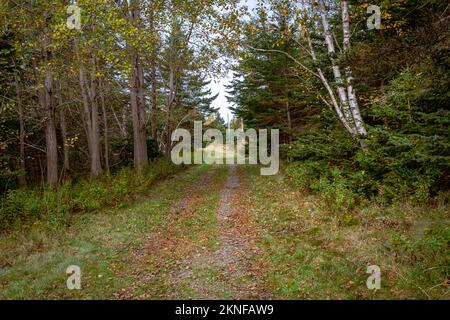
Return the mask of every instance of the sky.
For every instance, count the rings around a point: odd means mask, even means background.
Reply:
[[[229,84],[232,79],[232,74],[230,71],[227,75],[219,79],[213,79],[209,85],[213,95],[219,93],[219,95],[212,103],[213,108],[219,108],[219,112],[222,118],[227,122],[232,119],[232,114],[229,108],[231,105],[227,100],[226,96],[226,92],[225,85]]]
[[[229,108],[231,105],[226,98],[226,92],[225,85],[229,84],[232,79],[232,72],[229,72],[227,75],[219,79],[212,79],[212,80],[209,86],[211,90],[213,95],[219,93],[219,95],[216,99],[212,104],[213,107],[218,108],[221,116],[227,123],[229,118],[230,121],[233,116]],[[257,0],[241,0],[241,3],[246,5],[251,9],[255,7]]]

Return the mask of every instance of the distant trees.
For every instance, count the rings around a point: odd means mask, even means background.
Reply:
[[[450,75],[449,58],[450,47],[449,38],[450,8],[447,3],[436,1],[418,1],[406,0],[394,2],[374,1],[381,9],[381,29],[367,29],[368,3],[356,1],[308,1],[260,0],[250,19],[242,20],[240,59],[235,71],[236,76],[229,89],[230,99],[235,105],[236,114],[252,127],[278,127],[285,136],[289,134],[288,119],[282,112],[285,101],[289,101],[290,121],[292,125],[292,140],[283,139],[282,154],[286,159],[300,161],[305,169],[297,173],[303,178],[309,176],[309,187],[321,190],[329,182],[338,183],[340,174],[348,181],[346,187],[366,198],[382,194],[387,199],[410,197],[422,202],[448,189],[449,140],[444,128],[450,119],[448,93]]]
[[[22,184],[44,180],[54,187],[66,177],[82,175],[88,172],[94,177],[128,163],[131,153],[134,166],[140,170],[158,152],[170,154],[170,132],[176,125],[188,125],[186,120],[201,119],[217,112],[209,106],[214,98],[206,88],[208,84],[207,76],[211,66],[213,46],[210,29],[219,14],[222,1],[164,1],[156,0],[108,1],[88,0],[76,1],[81,10],[80,29],[71,29],[66,26],[68,1],[55,0],[47,2],[29,1],[5,1],[0,8],[0,19],[5,22],[1,36],[1,77],[0,81],[1,125],[5,130],[1,138],[2,158],[1,185],[11,187],[16,181]]]
[[[263,10],[260,18],[266,21],[266,26],[271,33],[281,21],[285,25],[284,31],[277,41],[272,43],[271,47],[250,44],[250,48],[254,51],[273,53],[284,56],[292,60],[294,67],[302,78],[313,76],[321,82],[327,98],[319,95],[320,99],[327,105],[334,109],[338,118],[344,127],[354,138],[359,140],[362,148],[367,149],[364,138],[368,135],[361,114],[357,95],[354,87],[351,66],[339,60],[340,56],[347,54],[350,50],[350,18],[348,1],[341,1],[337,7],[327,6],[324,0],[306,2],[272,1],[259,1],[261,7],[268,6],[270,14]],[[254,33],[267,32],[264,28],[261,30],[251,23],[246,26]],[[330,18],[337,18],[340,11],[340,24],[330,24]],[[340,37],[336,35],[340,29],[342,33]],[[324,52],[328,57],[328,64],[324,56]],[[340,48],[341,52],[336,51],[336,45]],[[334,81],[330,81],[329,73]],[[342,45],[338,44],[341,38]],[[292,43],[286,47],[289,42]]]
[[[236,106],[232,108],[238,117],[243,118],[246,126],[253,128],[263,128],[272,127],[281,129],[281,142],[289,143],[305,122],[305,118],[315,112],[311,107],[317,102],[309,97],[319,83],[313,79],[303,78],[303,71],[298,69],[294,60],[290,58],[301,59],[300,47],[294,39],[288,39],[280,40],[287,34],[291,33],[290,17],[284,12],[273,10],[273,20],[268,20],[266,11],[259,11],[245,35],[248,47],[243,50],[241,63],[233,70],[235,76],[228,88],[229,100]],[[278,52],[272,49],[277,48]]]

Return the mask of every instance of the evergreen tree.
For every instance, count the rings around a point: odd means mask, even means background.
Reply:
[[[272,21],[267,20],[265,12],[260,12],[252,22],[252,27],[246,35],[246,40],[249,46],[242,55],[240,62],[235,71],[233,80],[228,88],[228,100],[235,105],[232,109],[238,117],[243,118],[246,126],[254,128],[278,128],[281,132],[281,138],[283,142],[290,142],[297,132],[301,131],[307,117],[317,112],[317,97],[313,92],[314,79],[303,73],[288,56],[277,52],[261,51],[276,48],[294,57],[299,57],[300,51],[298,45],[290,35],[294,32],[287,16],[276,12],[275,17]],[[254,35],[255,29],[260,31]],[[252,48],[258,48],[262,50],[255,50]]]

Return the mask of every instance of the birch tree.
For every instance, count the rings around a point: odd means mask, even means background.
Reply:
[[[324,0],[317,0],[319,9],[323,34],[332,71],[337,92],[338,92],[339,102],[335,99],[333,91],[324,75],[322,71],[318,69],[318,74],[322,82],[327,89],[329,95],[338,116],[343,125],[350,134],[359,140],[362,149],[367,150],[367,147],[363,140],[367,135],[363,120],[360,111],[358,103],[358,99],[352,83],[353,80],[350,66],[345,66],[345,77],[342,76],[341,68],[337,61],[337,52],[335,46],[335,40],[332,34],[328,18],[328,14]],[[342,17],[343,42],[344,54],[348,52],[350,48],[350,26],[348,5],[348,1],[342,1],[341,5]],[[312,54],[313,59],[316,60],[313,46],[307,34],[307,42]]]
[[[346,121],[350,128],[350,132],[354,137],[364,138],[367,134],[360,112],[356,94],[352,84],[352,75],[350,66],[345,66],[345,81],[343,80],[340,67],[336,61],[336,52],[333,39],[328,21],[327,12],[325,4],[325,0],[318,0],[320,14],[325,41],[335,80],[340,101],[340,106],[343,112]],[[349,51],[350,47],[350,26],[348,8],[348,1],[342,1],[342,5],[343,43],[344,53]],[[367,148],[364,142],[360,140],[361,146],[364,150]]]
[[[301,48],[310,58],[316,66],[315,70],[305,62],[282,50],[276,49],[266,49],[250,47],[252,50],[281,53],[285,55],[294,61],[300,68],[321,81],[328,95],[328,99],[321,99],[328,106],[334,109],[338,118],[347,132],[359,141],[362,149],[368,150],[364,140],[367,134],[358,104],[358,99],[353,84],[352,72],[350,66],[344,66],[344,75],[342,72],[338,60],[339,53],[336,49],[335,44],[337,41],[331,28],[328,17],[329,13],[324,0],[316,0],[311,3],[306,3],[305,1],[295,2],[295,8],[297,15],[296,20],[300,28],[297,33],[301,35],[301,43],[299,42]],[[326,72],[319,64],[318,56],[310,35],[311,31],[322,35],[334,82],[327,79]],[[341,8],[344,52],[342,54],[348,53],[350,49],[350,26],[348,8],[348,2],[343,0]],[[285,13],[295,9],[288,8],[293,4],[287,2],[267,1],[274,6],[285,6]],[[312,18],[315,8],[314,3],[317,4],[318,10],[320,17],[320,27]],[[290,36],[295,38],[295,33]]]

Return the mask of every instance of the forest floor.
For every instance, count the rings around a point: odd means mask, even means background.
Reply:
[[[19,231],[0,237],[0,298],[57,299],[316,299],[447,298],[449,282],[438,268],[424,270],[405,248],[425,237],[426,229],[448,220],[448,209],[441,207],[429,208],[415,207],[405,204],[391,208],[367,207],[361,212],[363,218],[344,224],[342,218],[321,208],[319,196],[301,193],[281,174],[269,177],[261,176],[256,166],[214,166],[202,165],[191,167],[169,179],[156,183],[146,196],[126,208],[105,210],[101,212],[80,214],[67,227],[44,230],[38,226],[25,232]],[[369,290],[366,285],[367,278],[366,267],[373,264],[381,268],[381,290]],[[70,265],[78,265],[81,269],[81,290],[68,290],[66,268]]]

